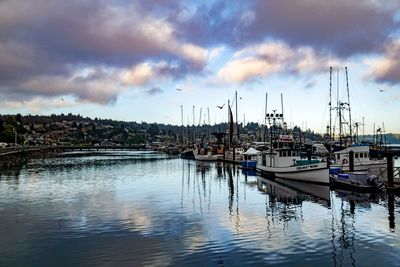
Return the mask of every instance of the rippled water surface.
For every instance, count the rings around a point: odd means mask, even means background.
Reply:
[[[21,169],[0,173],[0,266],[218,266],[273,265],[294,266],[400,266],[400,198],[366,194],[356,194],[343,191],[330,191],[328,187],[290,182],[265,180],[250,173],[245,173],[231,165],[219,163],[200,163],[148,152],[104,152],[92,154],[67,154],[59,158],[36,160]]]

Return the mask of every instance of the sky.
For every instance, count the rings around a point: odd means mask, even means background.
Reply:
[[[238,94],[238,122],[263,122],[265,110],[281,112],[281,94],[283,98],[283,112],[287,123],[323,133],[329,122],[329,92],[332,87],[332,103],[350,102],[352,122],[364,123],[364,133],[372,133],[374,127],[384,127],[386,132],[400,133],[399,117],[400,113],[400,1],[394,0],[350,0],[323,1],[317,0],[180,1],[176,0],[102,0],[96,1],[74,0],[65,1],[53,0],[0,0],[0,114],[50,114],[71,113],[85,116],[130,121],[181,124],[181,105],[183,109],[184,124],[193,124],[193,109],[196,124],[225,122],[228,118],[227,101],[232,103],[236,90]],[[345,66],[348,70],[348,86],[350,94],[348,99]],[[332,83],[330,87],[330,67],[333,67]],[[334,111],[332,122],[336,125],[337,117]],[[223,109],[215,107],[225,104]]]

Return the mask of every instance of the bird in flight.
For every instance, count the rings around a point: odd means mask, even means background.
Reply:
[[[221,106],[216,106],[217,108],[222,109],[224,107],[225,103]]]
[[[178,88],[175,89],[178,91],[184,91],[182,89]]]
[[[61,99],[64,103],[64,99],[62,98]]]
[[[380,92],[384,92],[386,90],[382,89],[379,89]]]

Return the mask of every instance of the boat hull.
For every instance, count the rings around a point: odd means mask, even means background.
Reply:
[[[181,153],[181,158],[186,159],[195,159],[194,155],[194,151],[192,150],[186,150]]]
[[[350,191],[366,193],[371,192],[377,192],[378,190],[377,188],[369,185],[356,184],[351,182],[352,181],[346,181],[339,179],[335,177],[331,177],[331,183],[333,187],[333,188],[337,188],[346,190]]]
[[[317,164],[313,164],[297,166],[281,167],[277,167],[261,166],[257,165],[256,169],[262,174],[269,176],[273,175],[271,176],[277,177],[282,179],[286,179],[312,183],[323,184],[329,184],[329,170],[324,162]]]
[[[257,161],[255,160],[243,160],[245,161],[240,161],[240,165],[242,168],[249,169],[256,169],[257,163]]]
[[[212,155],[208,154],[206,155],[202,155],[194,153],[194,156],[195,160],[202,161],[217,161],[219,157],[218,155]]]

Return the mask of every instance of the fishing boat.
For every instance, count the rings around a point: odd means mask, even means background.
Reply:
[[[207,144],[201,143],[200,144],[196,144],[195,148],[193,152],[193,153],[195,160],[204,161],[217,161],[220,157],[220,155],[216,153],[215,152],[213,148]]]
[[[194,149],[190,148],[183,150],[181,154],[181,158],[186,159],[195,159],[194,154]]]
[[[293,180],[323,184],[329,184],[329,170],[327,166],[327,162],[324,162],[319,159],[310,159],[302,157],[300,150],[286,147],[278,148],[269,151],[263,151],[258,155],[256,168],[261,174],[270,175],[284,179],[289,179]]]
[[[330,177],[331,183],[334,188],[346,189],[347,190],[361,192],[370,192],[385,191],[385,184],[378,177],[374,175],[370,175],[366,172],[354,172],[344,173],[338,168],[330,168]]]
[[[253,148],[249,148],[246,152],[242,153],[243,157],[243,160],[240,161],[240,166],[244,169],[256,169],[257,161],[257,156],[259,152],[259,151]]]
[[[270,144],[268,149],[260,152],[257,156],[257,162],[256,169],[263,175],[277,177],[285,179],[322,184],[329,184],[329,170],[326,162],[322,161],[322,158],[311,157],[311,153],[310,149],[306,155],[302,150],[301,145],[296,144],[292,134],[288,134],[288,130],[286,129],[286,125],[283,121],[283,114],[277,114],[275,109],[272,114],[266,114],[270,125],[269,129],[270,135]]]
[[[233,147],[225,151],[225,159],[224,159],[226,162],[239,163],[244,159],[243,153],[245,152],[243,148],[239,147],[235,147],[234,149]]]
[[[348,172],[350,169],[350,151],[354,152],[354,171],[367,171],[370,169],[377,169],[386,168],[387,163],[385,159],[370,159],[370,147],[367,145],[354,145],[333,153],[333,158],[330,167],[333,168],[339,168],[343,171]]]

